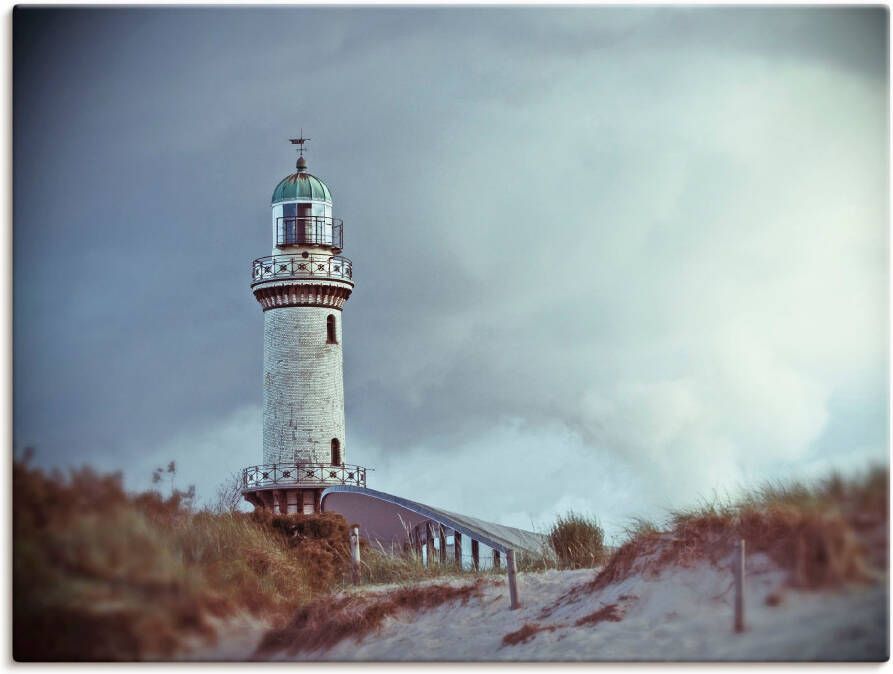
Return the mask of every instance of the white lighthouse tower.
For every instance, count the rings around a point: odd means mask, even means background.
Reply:
[[[342,310],[354,287],[351,261],[339,255],[343,246],[343,222],[334,218],[331,192],[322,180],[309,173],[303,147],[309,139],[302,137],[290,141],[300,149],[295,172],[282,179],[273,191],[271,223],[272,255],[256,259],[252,266],[252,292],[264,311],[263,409],[263,464],[246,468],[243,474],[243,496],[256,507],[279,513],[319,511],[321,490],[330,485],[365,485],[365,468],[345,463],[346,455],[342,343]]]
[[[263,404],[263,462],[243,469],[241,494],[257,508],[279,514],[337,512],[360,529],[355,534],[395,551],[411,551],[426,563],[479,568],[507,566],[512,607],[518,607],[515,580],[515,551],[540,554],[546,542],[544,536],[443,510],[365,487],[367,468],[345,463],[346,451],[342,345],[342,311],[354,287],[351,261],[339,255],[343,247],[343,223],[333,217],[333,199],[326,184],[307,170],[303,136],[290,141],[300,149],[295,172],[280,181],[273,192],[271,223],[273,254],[253,261],[251,287],[264,315]],[[359,546],[354,547],[353,560],[359,562]]]

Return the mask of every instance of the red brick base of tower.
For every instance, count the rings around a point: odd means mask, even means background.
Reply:
[[[294,513],[313,514],[321,511],[321,497],[324,487],[312,488],[289,489],[285,488],[273,489],[264,489],[249,491],[243,491],[244,498],[258,510],[268,511],[275,514],[289,514]]]

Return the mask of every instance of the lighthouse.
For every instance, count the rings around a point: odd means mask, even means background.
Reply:
[[[303,135],[290,141],[299,148],[295,172],[280,180],[273,191],[271,207],[272,254],[252,261],[251,289],[262,310],[264,325],[262,462],[242,470],[242,496],[257,509],[279,514],[337,512],[357,527],[361,537],[391,551],[409,553],[428,564],[481,568],[507,566],[512,607],[517,607],[517,588],[514,581],[515,553],[539,554],[547,542],[544,535],[484,521],[366,487],[367,468],[348,463],[345,427],[342,314],[354,287],[352,263],[340,254],[344,248],[342,220],[334,218],[332,193],[323,181],[309,172]]]
[[[243,470],[243,496],[256,507],[283,514],[298,512],[309,514],[319,511],[322,491],[329,485],[365,486],[366,469],[347,463],[344,400],[342,311],[354,288],[352,262],[340,254],[343,248],[343,222],[333,216],[333,197],[326,183],[310,172],[304,154],[307,141],[302,135],[290,141],[299,149],[295,172],[282,179],[274,188],[271,203],[272,254],[252,261],[251,289],[264,314],[262,463]]]

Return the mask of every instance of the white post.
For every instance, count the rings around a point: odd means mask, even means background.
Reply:
[[[743,632],[745,628],[744,613],[745,567],[745,541],[742,539],[737,542],[734,558],[734,565],[735,602],[734,631],[737,633]]]
[[[519,608],[520,606],[518,595],[516,572],[516,567],[514,551],[510,549],[506,551],[506,564],[508,575],[508,582],[510,595],[511,609],[514,610]]]
[[[358,525],[353,525],[350,536],[350,544],[352,568],[352,578],[354,584],[360,584],[360,542],[359,529]]]

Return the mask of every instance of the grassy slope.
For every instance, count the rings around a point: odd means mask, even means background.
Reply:
[[[13,518],[13,658],[26,661],[84,660],[131,660],[172,657],[185,641],[196,636],[214,639],[213,618],[249,612],[280,628],[287,624],[295,609],[333,591],[349,580],[348,523],[338,514],[273,516],[261,514],[194,512],[177,491],[168,499],[155,492],[126,494],[118,475],[101,475],[85,468],[67,475],[47,473],[16,460],[13,470],[14,509]],[[406,582],[456,572],[452,569],[424,569],[416,559],[394,556],[363,547],[365,582]]]
[[[770,484],[734,502],[715,502],[672,513],[666,526],[660,527],[639,520],[628,533],[628,539],[611,557],[591,586],[596,589],[617,581],[634,572],[654,572],[670,565],[685,565],[704,560],[716,562],[727,557],[738,540],[745,539],[749,553],[764,552],[787,573],[789,586],[809,589],[836,586],[852,581],[868,580],[886,571],[888,564],[886,550],[888,538],[889,478],[888,469],[874,468],[861,478],[847,481],[836,474],[812,486],[802,483]]]
[[[338,515],[270,517],[233,513],[194,512],[183,505],[181,493],[166,499],[154,492],[131,496],[123,491],[119,477],[98,475],[85,468],[68,476],[49,475],[16,461],[13,474],[14,502],[13,650],[16,660],[127,660],[173,656],[185,639],[196,635],[213,638],[212,617],[249,612],[274,622],[268,646],[292,646],[314,634],[364,632],[380,623],[379,617],[406,610],[419,610],[468,596],[437,586],[413,596],[390,592],[357,602],[332,603],[327,595],[342,586],[348,576],[347,523]],[[823,587],[875,577],[887,571],[888,471],[877,469],[855,482],[833,477],[817,485],[769,486],[735,503],[713,503],[673,514],[665,527],[640,522],[593,580],[574,590],[574,594],[599,589],[635,573],[657,573],[668,566],[723,560],[739,537],[747,540],[750,552],[764,552],[788,573],[791,587]],[[416,560],[366,549],[364,575],[371,582],[408,582],[456,572],[452,568],[423,569]]]
[[[847,481],[835,476],[815,485],[794,484],[770,485],[735,502],[715,502],[672,514],[664,527],[639,520],[628,533],[627,541],[608,558],[603,568],[589,580],[572,587],[551,604],[542,607],[538,619],[545,620],[564,605],[587,603],[586,597],[635,574],[655,578],[664,571],[680,567],[700,568],[704,561],[725,569],[737,539],[745,538],[750,553],[764,552],[787,575],[786,586],[813,589],[879,579],[887,571],[888,471],[876,468],[861,479]],[[424,594],[417,599],[427,601],[420,606],[399,604],[390,594],[340,597],[298,610],[288,628],[269,631],[256,655],[269,655],[276,650],[291,655],[332,647],[348,638],[356,640],[381,627],[381,616],[393,616],[402,611],[404,620],[413,620],[411,612],[455,600],[443,585],[412,590]],[[623,621],[623,611],[618,604],[609,604],[585,611],[571,627],[588,630],[599,623]],[[561,626],[531,621],[504,636],[503,647],[526,643],[543,631],[556,631]],[[577,541],[577,523],[572,521],[565,534]],[[621,597],[632,602],[637,597]]]

